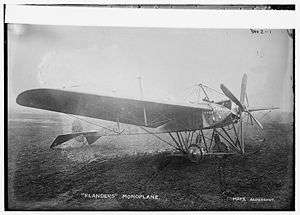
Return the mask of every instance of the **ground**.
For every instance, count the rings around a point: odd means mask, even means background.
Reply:
[[[266,141],[260,142],[246,137],[246,148],[247,156],[207,157],[198,164],[189,162],[185,157],[177,157],[162,143],[150,135],[121,137],[101,138],[92,147],[57,149],[49,149],[51,142],[57,135],[62,133],[63,122],[55,118],[50,118],[44,115],[19,114],[9,116],[8,129],[8,190],[8,209],[15,210],[148,210],[274,210],[293,210],[294,206],[294,133],[292,124],[272,123],[264,124]]]

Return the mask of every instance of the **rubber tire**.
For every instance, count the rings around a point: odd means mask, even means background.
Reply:
[[[188,157],[191,162],[196,163],[200,163],[200,159],[201,161],[203,157],[203,154],[201,148],[197,145],[195,144],[191,144],[188,149]],[[190,153],[189,150],[191,147],[195,147],[199,149],[200,155],[196,155],[196,156]]]

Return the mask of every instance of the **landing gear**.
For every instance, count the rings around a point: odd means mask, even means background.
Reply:
[[[187,156],[191,162],[198,163],[206,156],[210,156],[213,155],[221,157],[225,155],[234,154],[243,154],[243,148],[238,137],[236,129],[233,124],[232,127],[226,129],[222,127],[220,128],[213,128],[212,132],[206,131],[206,137],[204,134],[203,130],[191,131],[178,132],[170,133],[169,134],[172,139],[174,144],[172,146],[177,150],[181,152],[182,154]],[[238,138],[234,139],[230,136],[233,135]]]
[[[202,130],[198,131],[177,132],[176,131],[176,136],[169,133],[170,136],[175,144],[174,148],[178,150],[188,157],[191,162],[198,163],[202,160],[203,156],[207,151],[207,147],[206,144]]]
[[[191,162],[195,163],[199,163],[203,157],[203,154],[202,149],[199,145],[195,144],[191,144],[189,147],[188,152],[188,157]]]

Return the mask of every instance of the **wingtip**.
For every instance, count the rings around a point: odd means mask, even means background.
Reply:
[[[37,90],[38,89],[29,89],[31,90],[27,90],[22,92],[18,95],[16,99],[16,103],[23,106],[28,106],[28,101],[30,101],[33,96],[33,92]]]
[[[17,96],[16,101],[16,103],[20,105],[23,105],[24,98],[24,94],[27,92],[25,91],[21,93]]]

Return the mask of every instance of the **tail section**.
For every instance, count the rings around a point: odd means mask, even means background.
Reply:
[[[99,132],[76,132],[78,133],[73,133],[61,135],[57,136],[51,145],[50,148],[52,148],[62,144],[63,143],[75,138],[82,135],[83,136],[85,137],[89,145],[93,143],[102,136]]]

